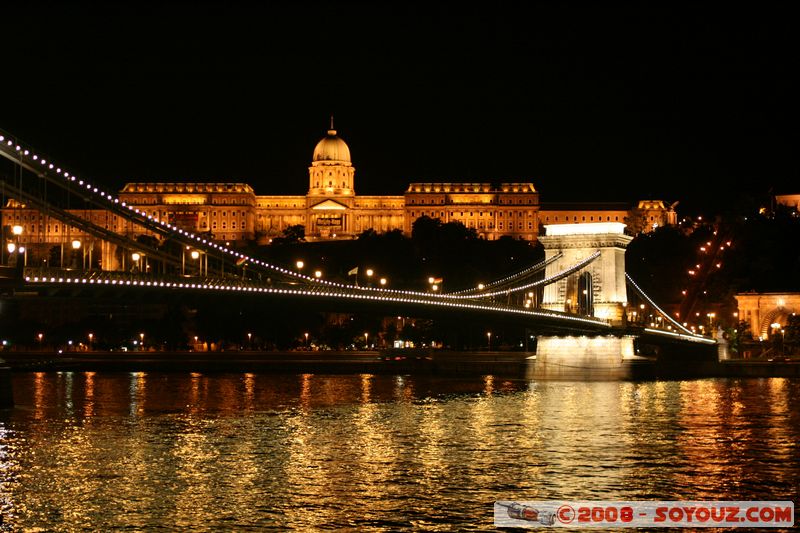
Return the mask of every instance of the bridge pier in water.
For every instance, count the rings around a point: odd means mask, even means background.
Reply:
[[[526,370],[526,377],[533,379],[576,380],[622,380],[638,377],[644,368],[650,365],[650,360],[635,354],[635,336],[601,336],[541,336],[537,338],[537,346],[536,357]]]
[[[546,235],[539,238],[545,249],[546,259],[561,256],[548,265],[545,277],[550,277],[570,266],[589,260],[584,267],[566,277],[546,286],[541,307],[555,311],[587,315],[605,319],[617,326],[623,326],[627,301],[625,270],[625,249],[633,237],[624,234],[624,224],[613,222],[545,225]],[[606,335],[581,336],[538,336],[537,341],[537,354],[535,362],[528,370],[528,376],[537,379],[625,379],[633,377],[635,367],[640,366],[647,359],[635,355],[634,337]]]

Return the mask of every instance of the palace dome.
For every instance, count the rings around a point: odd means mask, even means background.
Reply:
[[[349,148],[345,142],[338,136],[336,130],[331,129],[327,131],[327,136],[318,142],[313,153],[313,162],[322,161],[334,161],[351,163],[351,158]]]

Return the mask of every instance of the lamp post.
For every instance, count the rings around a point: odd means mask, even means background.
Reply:
[[[367,287],[370,287],[371,285],[371,280],[374,273],[374,270],[370,268],[369,267],[366,271],[367,279]]]
[[[304,334],[306,348],[308,348],[309,344],[309,334],[310,333],[306,332]]]
[[[75,268],[77,268],[77,258],[78,250],[80,250],[82,245],[81,241],[79,239],[76,239],[72,240],[71,244],[73,251],[74,257],[73,261],[74,261]],[[81,261],[81,268],[83,268],[83,265]],[[82,255],[81,258],[82,260]]]
[[[8,260],[8,264],[11,265],[11,261],[14,253],[16,250],[20,254],[24,254],[25,250],[21,244],[19,238],[23,231],[23,227],[20,225],[12,225],[11,232],[13,236],[13,239],[8,241],[6,248],[9,255]]]
[[[143,333],[139,333],[140,341],[140,350],[143,351],[144,351],[144,335],[146,335],[142,332]]]
[[[491,338],[492,334],[490,331],[486,333],[488,334],[487,335],[488,351],[491,351]]]
[[[200,261],[201,253],[197,250],[192,250],[190,254],[192,260],[196,260],[198,261],[198,265],[197,269],[198,273],[198,277],[202,275],[202,261]]]
[[[367,332],[364,333],[365,341],[365,348],[368,349],[369,349],[369,343],[368,341],[369,333]]]
[[[248,332],[247,334],[248,340],[248,349],[252,350],[252,333]]]
[[[322,271],[320,270],[316,270],[314,273],[315,278],[320,279],[322,276]]]
[[[137,272],[141,271],[140,264],[141,256],[142,255],[137,252],[135,252],[131,254],[131,258],[134,263],[134,267]]]
[[[387,283],[387,278],[383,277],[379,279],[379,284],[380,282],[381,287],[385,287]]]
[[[88,333],[89,349],[91,351],[93,347],[93,337],[94,337],[93,333]]]

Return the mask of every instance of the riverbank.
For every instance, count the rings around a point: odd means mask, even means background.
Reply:
[[[159,371],[301,373],[341,374],[424,374],[450,376],[474,376],[490,374],[505,377],[524,377],[529,353],[519,352],[460,352],[396,350],[392,351],[288,351],[174,352],[71,352],[62,354],[25,352],[5,354],[6,363],[13,371]]]
[[[51,352],[4,352],[5,365],[14,371],[127,371],[240,372],[271,373],[358,374],[411,374],[445,376],[476,376],[492,374],[501,377],[525,379],[530,366],[535,364],[535,354],[527,352],[480,351],[458,352],[439,350],[392,350],[388,351],[314,351],[148,352],[113,352],[97,351],[56,354]],[[634,379],[677,379],[707,377],[800,377],[800,360],[772,361],[742,359],[717,362],[713,361],[673,364],[668,361],[650,361],[639,365]]]

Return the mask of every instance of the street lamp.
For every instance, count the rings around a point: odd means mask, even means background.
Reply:
[[[75,239],[71,241],[71,245],[73,252],[73,268],[77,268],[78,264],[77,255],[82,245],[81,241],[79,239]],[[83,268],[83,257],[81,257],[81,268]]]
[[[489,332],[487,332],[488,349],[490,352],[491,348],[491,338],[492,334],[489,330]]]
[[[381,277],[383,278],[380,278],[379,282],[382,287],[386,285],[387,283],[387,279],[385,277]]]
[[[43,340],[43,333],[38,333],[37,336],[37,338],[40,349],[41,351]]]
[[[366,332],[364,334],[365,339],[365,343],[367,350],[369,347],[368,338],[369,334],[370,333]]]
[[[142,332],[143,333],[139,333],[141,350],[144,351],[144,335],[146,335]]]
[[[248,345],[249,349],[252,349],[252,333],[247,332],[248,341]]]
[[[20,225],[16,225],[12,226],[12,234],[16,236],[20,236],[23,232],[24,228]]]
[[[198,262],[198,276],[202,276],[203,274],[203,262],[201,258],[201,252],[197,250],[192,250],[190,254],[191,259],[193,260],[197,260]]]
[[[309,333],[307,332],[304,333],[306,347],[308,347],[308,345]]]
[[[318,270],[317,269],[314,273],[314,276],[319,279],[320,278],[322,277],[322,271]]]
[[[297,269],[300,270],[304,268],[305,264],[303,260],[297,260],[295,264]]]
[[[89,348],[90,350],[92,349],[93,339],[94,336],[93,333],[88,333]]]

